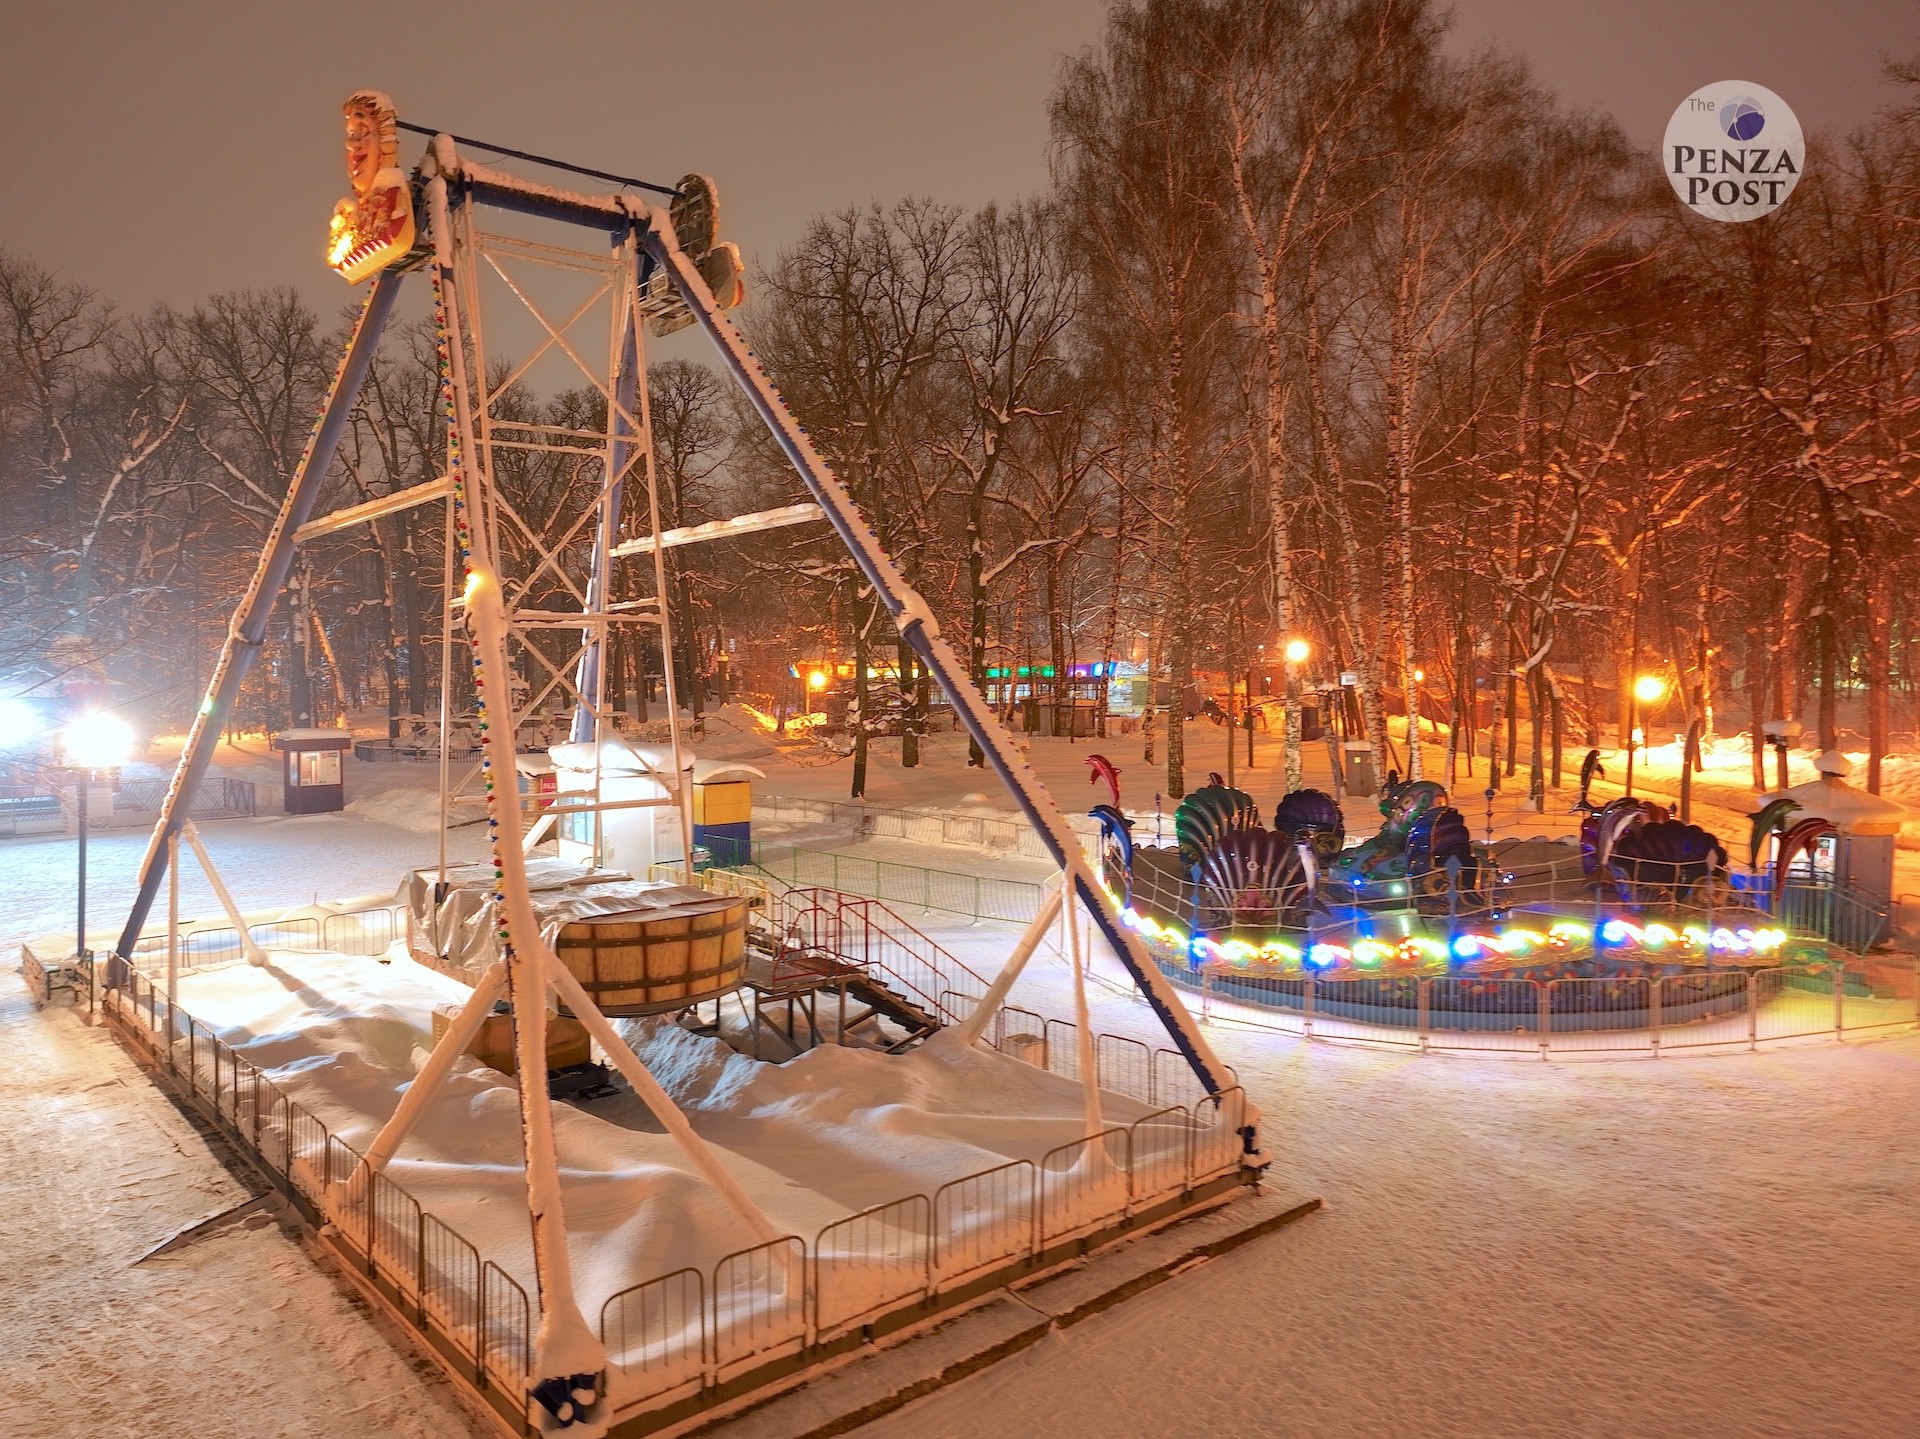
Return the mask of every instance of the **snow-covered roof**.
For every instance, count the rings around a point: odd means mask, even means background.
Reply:
[[[768,778],[765,771],[744,762],[722,759],[695,759],[693,766],[693,779],[696,784],[716,783]]]
[[[1830,772],[1815,780],[1759,797],[1761,805],[1782,797],[1800,805],[1800,817],[1827,819],[1843,832],[1864,835],[1893,834],[1908,816],[1907,807],[1896,802],[1858,788]]]
[[[288,748],[296,745],[309,748],[318,747],[349,747],[352,742],[351,732],[343,729],[325,728],[294,728],[279,732],[272,739],[275,748]]]
[[[671,752],[633,745],[619,736],[609,736],[598,745],[598,770],[603,775],[659,775],[672,773]],[[596,746],[592,741],[562,743],[548,749],[555,765],[559,770],[592,773],[596,767]],[[683,754],[683,761],[691,768],[691,758]]]

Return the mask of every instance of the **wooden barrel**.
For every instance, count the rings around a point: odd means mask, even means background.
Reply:
[[[701,894],[681,902],[576,919],[561,926],[554,951],[608,1016],[636,1016],[676,1011],[737,988],[745,976],[747,903],[742,897]]]

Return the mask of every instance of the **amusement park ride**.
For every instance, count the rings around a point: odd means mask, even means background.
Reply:
[[[1120,806],[1119,772],[1102,756],[1091,756],[1092,781],[1108,783],[1113,801],[1091,810],[1101,827],[1100,872],[1125,922],[1170,962],[1260,984],[1309,978],[1410,980],[1432,975],[1534,980],[1680,975],[1779,963],[1790,937],[1778,920],[1799,879],[1814,870],[1816,847],[1836,833],[1835,824],[1786,797],[1753,816],[1748,876],[1736,875],[1718,838],[1650,800],[1625,796],[1597,805],[1586,797],[1596,769],[1591,755],[1582,783],[1579,841],[1533,840],[1500,847],[1475,842],[1441,784],[1389,778],[1376,834],[1349,847],[1344,813],[1331,796],[1310,788],[1285,794],[1268,827],[1249,794],[1213,778],[1177,807],[1172,845],[1135,843],[1133,822]]]
[[[749,1231],[763,1240],[775,1230],[686,1121],[604,1013],[656,1013],[688,997],[623,1009],[559,958],[543,931],[539,867],[516,793],[515,737],[524,716],[557,697],[572,708],[572,741],[595,767],[645,772],[654,788],[635,799],[593,787],[566,802],[564,820],[596,832],[622,810],[645,808],[678,821],[677,857],[692,885],[691,784],[670,665],[666,667],[668,740],[660,752],[637,751],[612,735],[603,658],[615,625],[651,625],[672,654],[664,549],[824,517],[1064,872],[1069,934],[1081,907],[1138,985],[1205,1091],[1217,1100],[1234,1082],[1082,854],[1076,837],[944,641],[929,606],[904,579],[726,314],[742,297],[739,254],[716,236],[714,188],[698,175],[670,188],[623,180],[620,193],[579,193],[537,184],[469,158],[470,150],[514,153],[400,123],[386,96],[362,90],[344,105],[352,193],[333,216],[328,259],[347,280],[370,286],[296,473],[235,615],[142,862],[137,893],[109,971],[124,976],[177,848],[184,804],[209,762],[303,541],[415,505],[441,505],[447,520],[447,637],[464,633],[467,656],[442,660],[443,736],[454,662],[471,666],[492,859],[476,874],[446,861],[424,872],[430,916],[464,892],[485,934],[465,975],[473,988],[349,1184],[363,1185],[385,1164],[498,1004],[510,1007],[518,1074],[547,1072],[550,994],[590,1035]],[[811,503],[663,531],[645,385],[646,339],[697,324],[805,485]],[[445,476],[317,519],[312,512],[400,290],[417,275],[433,290],[446,444]],[[547,1086],[531,1081],[518,1087],[538,1307],[530,1387],[543,1429],[597,1431],[606,1421],[605,1350],[575,1302]],[[500,402],[536,361],[561,357],[600,401],[605,422],[531,423]],[[525,513],[498,480],[502,469],[527,452],[555,453],[596,478],[559,513]],[[1063,907],[1056,890],[963,1030],[973,1041]],[[503,302],[537,326],[538,345],[509,366],[488,342]],[[588,298],[561,314],[523,277],[537,270],[583,277]],[[647,556],[641,594],[617,595],[615,559]],[[1246,1174],[1261,1167],[1257,1113],[1248,1108],[1241,1133]],[[430,137],[411,174],[398,165],[399,129]],[[441,745],[442,819],[460,786]],[[590,315],[605,321],[604,338],[582,339]],[[666,885],[669,909],[691,890]],[[539,239],[502,232],[537,228]]]

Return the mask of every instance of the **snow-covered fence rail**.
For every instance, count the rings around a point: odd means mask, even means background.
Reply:
[[[1038,1243],[1043,1247],[1098,1229],[1123,1216],[1132,1201],[1130,1134],[1126,1128],[1112,1127],[1092,1136],[1051,1149],[1036,1165],[1040,1194]]]
[[[405,932],[405,910],[394,905],[316,916],[268,921],[248,926],[246,938],[228,924],[182,923],[179,935],[179,972],[186,973],[234,962],[244,957],[248,938],[259,948],[369,956],[380,955]],[[164,972],[170,941],[164,928],[141,934],[128,961],[132,970],[145,974]]]
[[[626,1289],[608,1299],[602,1306],[599,1329],[610,1356],[617,1356],[622,1383],[621,1401],[631,1404],[651,1400],[686,1385],[703,1383],[709,1353],[705,1280],[700,1270],[688,1267]]]
[[[1028,823],[1017,816],[978,815],[890,808],[859,803],[757,793],[752,797],[756,822],[822,823],[844,828],[862,837],[898,839],[911,842],[978,848],[1050,861],[1052,856]],[[1069,815],[1069,823],[1084,840],[1091,840],[1096,831],[1092,821]]]
[[[181,814],[190,818],[251,817],[257,814],[256,783],[251,780],[206,776],[194,787]],[[166,779],[122,779],[113,795],[114,814],[158,814],[171,781]]]
[[[873,1316],[925,1295],[930,1290],[933,1243],[932,1205],[925,1196],[915,1194],[870,1208],[824,1226],[814,1242],[812,1285],[815,1337],[826,1337],[855,1326]]]
[[[805,1347],[810,1309],[807,1290],[808,1268],[805,1242],[795,1235],[733,1253],[719,1260],[712,1271],[711,1357],[713,1382],[719,1383],[753,1363]]]
[[[956,914],[974,920],[1026,923],[1038,912],[1046,887],[1035,882],[949,871],[785,843],[754,841],[751,852],[752,863],[778,881],[796,888],[824,887],[930,913]]]
[[[828,1358],[881,1328],[896,1327],[999,1285],[1068,1261],[1096,1242],[1243,1180],[1241,1091],[1185,1102],[1194,1080],[1179,1055],[1099,1035],[1096,1061],[1117,1092],[1145,1102],[1164,1089],[1176,1102],[1031,1161],[1011,1161],[828,1223],[811,1242],[793,1235],[723,1257],[706,1272],[686,1267],[621,1290],[602,1304],[599,1327],[611,1360],[609,1396],[617,1417],[730,1392],[748,1375],[805,1357]],[[358,1152],[206,1026],[167,1002],[162,984],[135,967],[105,1001],[117,1028],[195,1096],[216,1124],[299,1203],[357,1275],[518,1430],[526,1432],[534,1311],[521,1283],[384,1172],[370,1172]],[[1031,1013],[1003,1008],[992,1030],[994,1047],[1041,1068],[1078,1062],[1074,1032]],[[303,947],[323,944],[328,920],[282,932]],[[384,930],[361,916],[337,916],[369,947]],[[969,1010],[979,996],[948,989],[945,1003]]]
[[[360,1155],[205,1025],[166,1001],[164,987],[136,968],[107,998],[107,1012],[129,1038],[203,1103],[222,1129],[318,1221],[332,1226],[337,1247],[411,1325],[514,1424],[524,1426],[533,1331],[531,1306],[525,1288],[384,1173],[367,1173]]]
[[[978,1274],[1002,1268],[1032,1251],[1036,1185],[1035,1167],[1029,1160],[1018,1160],[947,1183],[937,1190],[932,1201],[933,1252],[930,1288],[937,1291],[942,1285],[957,1285]]]

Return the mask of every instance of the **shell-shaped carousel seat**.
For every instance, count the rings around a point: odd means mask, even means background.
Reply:
[[[1445,787],[1435,781],[1419,780],[1395,783],[1381,805],[1386,829],[1404,832],[1423,815],[1448,805],[1449,795]]]
[[[1337,802],[1329,795],[1317,789],[1305,788],[1290,792],[1281,799],[1276,808],[1273,824],[1274,830],[1310,847],[1323,866],[1339,854],[1345,843],[1344,816]]]
[[[1251,795],[1240,789],[1210,784],[1187,795],[1174,814],[1174,828],[1180,856],[1185,865],[1193,866],[1227,836],[1240,831],[1262,831],[1262,821]]]
[[[1412,822],[1407,837],[1407,884],[1417,911],[1427,916],[1449,913],[1449,889],[1453,882],[1449,861],[1457,862],[1459,895],[1452,905],[1458,914],[1480,913],[1487,907],[1485,868],[1472,846],[1470,832],[1460,811],[1447,805],[1425,811]]]
[[[1211,929],[1226,926],[1259,929],[1304,927],[1312,901],[1312,875],[1295,842],[1285,834],[1261,829],[1242,829],[1227,834],[1201,858],[1195,868],[1200,928]]]
[[[1626,899],[1638,906],[1704,903],[1707,885],[1725,872],[1729,857],[1715,836],[1699,826],[1664,817],[1633,826],[1622,833],[1612,845],[1607,868]]]
[[[1653,802],[1635,797],[1621,796],[1586,814],[1582,820],[1580,834],[1583,869],[1589,875],[1607,872],[1610,854],[1623,835],[1643,825],[1667,819],[1671,811]]]

